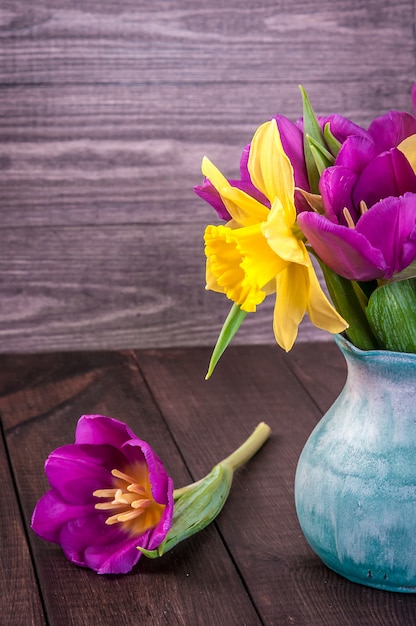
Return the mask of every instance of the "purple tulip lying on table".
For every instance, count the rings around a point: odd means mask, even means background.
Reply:
[[[86,415],[81,417],[76,428],[75,443],[62,446],[51,453],[44,466],[51,488],[37,503],[32,518],[32,529],[45,540],[59,544],[68,559],[78,565],[90,568],[100,574],[117,574],[129,572],[143,554],[151,558],[159,557],[179,542],[207,526],[219,513],[227,498],[235,470],[249,459],[263,444],[270,434],[270,428],[261,422],[243,445],[221,462],[202,480],[176,490],[161,461],[149,444],[138,438],[124,422],[100,415]]]

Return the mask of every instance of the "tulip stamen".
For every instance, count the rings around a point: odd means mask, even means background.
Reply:
[[[106,525],[111,525],[120,522],[125,522],[133,520],[137,518],[144,513],[144,509],[139,510],[133,510],[121,513],[119,513],[109,517],[106,521]]]
[[[130,469],[137,469],[137,477],[133,476],[136,472],[132,470],[131,474],[123,472],[117,469],[113,469],[111,473],[115,480],[115,488],[104,489],[100,489],[93,492],[93,496],[107,499],[107,501],[94,504],[97,510],[107,511],[113,513],[104,521],[108,525],[112,525],[118,523],[128,523],[129,527],[132,523],[131,530],[138,534],[155,525],[164,510],[165,506],[157,503],[152,496],[148,475],[144,476],[141,474],[140,467]],[[139,484],[144,479],[145,485]]]
[[[355,228],[355,224],[352,217],[350,212],[347,207],[344,207],[343,212],[344,217],[347,223],[347,225],[348,227],[353,229]]]
[[[359,208],[361,215],[363,215],[369,210],[367,205],[365,201],[363,200],[362,199],[359,203]]]
[[[112,469],[111,473],[114,477],[119,478],[127,483],[132,484],[136,482],[134,478],[125,473],[124,473],[117,469]]]
[[[142,509],[149,507],[151,504],[151,500],[147,499],[144,499],[140,500],[136,500],[131,503],[131,507],[135,509]]]
[[[127,491],[135,493],[141,495],[146,495],[146,490],[142,487],[136,484],[131,484],[127,486]]]
[[[102,490],[97,490],[93,492],[94,497],[107,498],[114,498],[116,494],[117,489],[100,489]]]

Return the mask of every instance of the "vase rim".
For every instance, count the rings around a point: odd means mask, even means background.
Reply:
[[[368,350],[363,350],[357,347],[342,334],[335,334],[334,337],[336,343],[343,353],[347,352],[355,356],[360,359],[365,359],[378,357],[381,359],[387,359],[391,360],[393,359],[403,361],[414,361],[416,364],[416,353],[399,352],[380,349]]]

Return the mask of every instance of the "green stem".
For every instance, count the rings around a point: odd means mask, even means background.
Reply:
[[[268,438],[271,432],[270,426],[262,422],[257,425],[254,431],[243,444],[230,455],[221,461],[221,465],[225,465],[234,471],[243,465],[254,456],[255,453],[261,448]]]
[[[250,460],[263,445],[270,435],[271,431],[270,427],[262,421],[257,426],[253,432],[241,446],[218,464],[226,467],[233,472]],[[185,493],[196,486],[203,482],[206,478],[203,478],[195,482],[180,488],[174,490],[173,496],[175,501]]]
[[[363,350],[372,350],[377,348],[377,343],[369,324],[365,312],[365,301],[368,299],[356,281],[346,279],[338,275],[317,257],[320,264],[329,294],[336,309],[348,323],[349,325],[345,332],[349,340],[357,347]]]
[[[199,479],[199,480],[189,484],[180,488],[174,489],[173,495],[174,501],[175,501],[182,496],[182,495],[190,490],[200,484],[204,481],[205,477],[201,479]]]

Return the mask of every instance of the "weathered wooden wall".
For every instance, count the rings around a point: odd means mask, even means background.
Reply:
[[[200,160],[205,153],[230,177],[237,174],[240,151],[258,125],[278,111],[294,119],[301,113],[298,83],[305,85],[318,113],[340,112],[363,124],[392,107],[411,111],[410,89],[415,77],[415,0],[259,0],[212,0],[208,4],[195,0],[1,0],[0,11],[0,352],[88,348],[124,348],[213,343],[229,306],[221,296],[204,291],[203,229],[214,215],[192,192],[193,185],[201,181]],[[239,341],[272,342],[271,307],[267,304],[240,329]],[[305,323],[301,336],[305,340],[317,334]]]

